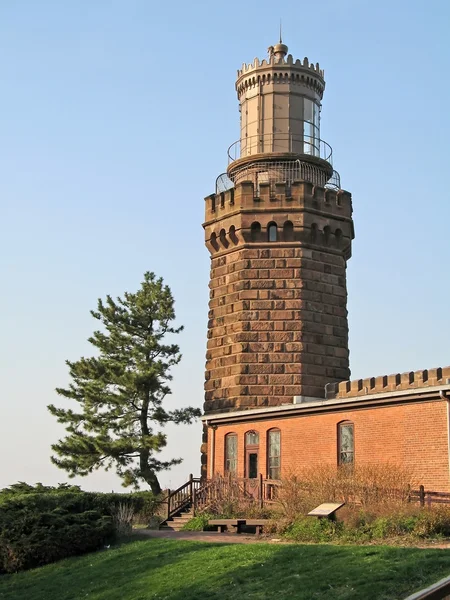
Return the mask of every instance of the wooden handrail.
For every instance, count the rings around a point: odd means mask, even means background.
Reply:
[[[167,495],[163,502],[167,502],[167,515],[166,520],[176,515],[189,505],[192,509],[194,516],[199,509],[205,509],[224,498],[238,498],[250,503],[257,502],[261,508],[272,505],[277,502],[278,491],[282,485],[282,481],[266,479],[260,474],[257,479],[238,478],[230,475],[224,476],[217,476],[212,479],[205,481],[190,475],[189,480],[175,490],[167,490]],[[409,490],[409,501],[418,501],[422,507],[434,503],[450,503],[450,493],[425,490],[423,485],[417,490]],[[307,486],[303,486],[306,494],[308,490]],[[402,494],[404,494],[404,490],[399,490]],[[381,488],[379,493],[384,493]]]
[[[162,503],[167,503],[167,512],[165,521],[176,515],[178,513],[184,508],[193,503],[194,490],[196,491],[199,487],[201,482],[200,478],[194,478],[191,473],[188,481],[175,490],[167,490],[167,494]]]

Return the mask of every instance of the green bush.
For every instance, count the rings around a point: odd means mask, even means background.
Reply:
[[[450,537],[450,507],[446,507],[442,506],[437,508],[428,508],[421,510],[417,517],[414,529],[414,534],[419,537]]]
[[[190,519],[184,526],[183,524],[182,530],[187,531],[211,531],[216,528],[207,524],[209,519],[221,518],[209,513],[202,513]]]
[[[98,549],[113,538],[114,530],[111,518],[103,516],[98,511],[88,511],[72,514],[62,509],[55,509],[49,512],[41,512],[20,508],[13,509],[10,505],[5,512],[3,506],[0,521],[0,572],[9,573],[42,565],[65,557],[83,553]]]
[[[122,522],[117,517],[121,510],[129,515],[140,513],[150,514],[158,503],[158,499],[148,492],[125,494],[83,492],[78,486],[61,485],[56,488],[41,485],[31,486],[24,483],[20,483],[0,491],[0,571],[9,573],[42,565],[69,556],[96,550],[113,539],[116,527]]]
[[[313,542],[317,543],[337,541],[350,543],[360,543],[397,538],[408,539],[446,537],[450,537],[450,508],[442,508],[416,510],[409,514],[405,512],[376,517],[362,510],[346,522],[338,521],[334,522],[327,519],[316,519],[309,517],[301,517],[289,524],[278,522],[276,530],[280,534],[289,539],[301,542]]]
[[[327,542],[337,538],[343,530],[343,523],[323,518],[304,517],[297,520],[286,528],[284,535],[288,539],[305,542]]]

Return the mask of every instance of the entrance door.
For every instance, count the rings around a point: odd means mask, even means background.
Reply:
[[[246,471],[248,479],[257,479],[258,475],[258,460],[259,448],[253,449],[247,449],[246,458]]]
[[[246,432],[245,441],[245,465],[246,491],[254,497],[258,497],[259,473],[259,434],[254,431]]]

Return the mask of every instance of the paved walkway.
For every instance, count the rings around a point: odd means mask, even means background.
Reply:
[[[260,537],[255,535],[247,534],[224,533],[209,531],[172,531],[139,529],[132,532],[137,536],[156,538],[182,540],[198,541],[220,543],[218,542],[233,543],[257,543],[261,542],[270,543],[285,543],[280,538]]]
[[[181,540],[200,541],[212,543],[238,543],[242,544],[257,543],[288,544],[296,543],[273,536],[258,536],[250,534],[237,534],[229,532],[224,533],[209,531],[173,531],[138,529],[133,531],[133,535],[144,537],[168,539]],[[450,549],[450,542],[445,541],[439,542],[420,543],[404,546],[407,547],[414,547],[426,549]]]

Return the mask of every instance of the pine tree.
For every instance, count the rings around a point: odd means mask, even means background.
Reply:
[[[52,462],[72,476],[86,475],[101,467],[108,469],[114,466],[125,487],[132,485],[138,489],[140,482],[145,481],[155,495],[161,493],[157,473],[181,462],[180,458],[164,461],[158,460],[157,455],[167,442],[167,437],[161,429],[167,422],[190,423],[200,415],[200,410],[192,407],[169,411],[163,406],[163,400],[170,393],[171,367],[179,363],[181,356],[178,345],[165,342],[166,337],[179,333],[184,328],[171,326],[175,318],[174,301],[170,288],[152,273],[147,272],[137,293],[126,293],[115,301],[108,295],[105,302],[99,299],[97,310],[91,312],[92,316],[103,324],[103,330],[95,331],[88,341],[97,349],[96,356],[81,359],[75,362],[66,361],[72,381],[67,389],[57,388],[58,394],[78,403],[78,410],[58,408],[49,404],[48,409],[66,429],[68,436],[51,446],[56,455],[51,457]]]

